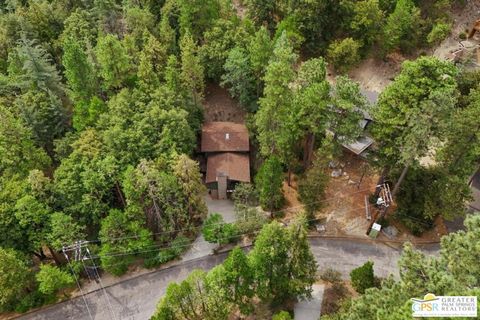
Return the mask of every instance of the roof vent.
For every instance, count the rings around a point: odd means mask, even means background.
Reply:
[[[229,133],[226,133],[225,135],[225,139],[228,140],[230,139],[230,137]]]

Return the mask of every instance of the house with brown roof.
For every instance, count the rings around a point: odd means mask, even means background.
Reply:
[[[242,182],[250,182],[249,139],[248,131],[245,125],[231,122],[208,122],[203,125],[201,139],[201,152],[205,153],[207,163],[206,167],[205,182],[212,196],[221,199],[227,198],[227,193],[232,191],[237,183]]]

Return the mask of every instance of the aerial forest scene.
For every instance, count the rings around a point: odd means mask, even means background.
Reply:
[[[480,0],[5,0],[0,2],[0,320],[86,319],[219,320],[398,320],[431,317],[467,319],[480,317],[476,310],[480,289]],[[449,296],[467,297],[457,309],[417,310],[417,303],[433,303]]]

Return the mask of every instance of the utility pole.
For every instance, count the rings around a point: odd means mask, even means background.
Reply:
[[[100,288],[103,293],[105,300],[106,300],[111,317],[112,320],[117,320],[107,292],[103,284],[96,265],[94,260],[88,247],[88,241],[80,240],[69,246],[64,246],[62,250],[70,266],[69,256],[68,256],[67,252],[73,252],[73,256],[75,261],[80,261],[82,264],[85,272],[91,281],[91,275]],[[88,312],[91,320],[93,320],[91,313],[82,290],[77,280],[77,284],[80,290]],[[90,261],[94,265],[91,267],[87,266],[84,261]],[[71,269],[73,274],[73,269],[70,265]],[[75,279],[77,278],[74,273]],[[93,276],[92,273],[92,268],[93,270]]]
[[[80,292],[86,308],[90,319],[93,320],[93,316],[92,315],[89,307],[87,302],[83,291],[79,282],[78,278],[73,269],[72,265],[71,265],[69,257],[67,253],[68,252],[66,247],[64,246],[62,249],[62,251],[66,259],[67,263],[69,266],[73,276],[76,282],[78,288]]]

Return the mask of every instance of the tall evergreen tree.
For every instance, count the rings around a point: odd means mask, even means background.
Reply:
[[[23,91],[28,91],[29,89],[46,91],[50,91],[60,96],[63,94],[63,86],[61,82],[61,78],[48,52],[39,44],[35,40],[30,40],[23,36],[18,42],[15,52],[10,60],[9,72],[9,76],[14,85],[18,87]]]
[[[255,117],[255,122],[258,133],[257,137],[260,145],[260,152],[263,156],[272,155],[278,155],[284,161],[290,158],[292,146],[297,132],[296,127],[294,123],[288,122],[289,112],[292,106],[293,96],[290,86],[295,78],[294,65],[297,58],[287,38],[286,34],[282,34],[282,36],[278,39],[271,59],[266,70],[264,95],[259,102],[260,107]],[[290,124],[294,126],[286,126]]]
[[[190,33],[187,31],[182,38],[180,43],[181,57],[181,73],[180,75],[182,84],[188,91],[192,95],[194,104],[198,104],[203,100],[204,86],[204,69],[198,55],[198,49]]]
[[[16,99],[15,104],[20,111],[25,121],[32,130],[34,138],[38,145],[44,148],[49,155],[53,155],[53,140],[59,138],[64,134],[67,129],[67,113],[62,104],[61,100],[52,91],[42,91],[30,90]]]
[[[283,205],[284,199],[282,191],[283,177],[283,169],[280,160],[276,156],[272,156],[265,161],[260,168],[255,178],[256,189],[258,190],[260,203],[263,208],[270,211],[273,216],[273,210],[279,209]]]
[[[154,88],[158,87],[163,76],[165,65],[167,62],[167,50],[166,46],[161,44],[152,34],[148,34],[148,37],[144,47],[140,53],[140,56],[138,70],[138,76],[140,84],[148,88]]]
[[[75,104],[81,101],[89,101],[95,91],[95,77],[93,68],[81,46],[77,41],[72,38],[67,38],[63,44],[63,49],[64,53],[62,58],[62,62],[65,69],[65,74],[68,86],[71,91],[71,97]]]
[[[416,164],[420,158],[428,154],[431,148],[444,138],[443,134],[455,107],[457,92],[455,78],[457,70],[451,63],[440,61],[433,57],[422,57],[414,61],[408,61],[403,64],[402,71],[380,96],[378,103],[374,111],[376,120],[372,131],[379,144],[379,158],[384,165],[392,167],[399,164],[404,167],[403,173],[392,192],[395,194],[399,186],[406,174],[409,166]]]
[[[100,75],[104,81],[103,85],[105,89],[109,90],[122,88],[121,87],[129,76],[129,72],[131,68],[129,57],[125,48],[120,40],[115,35],[107,34],[107,35],[99,37],[96,48],[96,55],[100,68]]]

